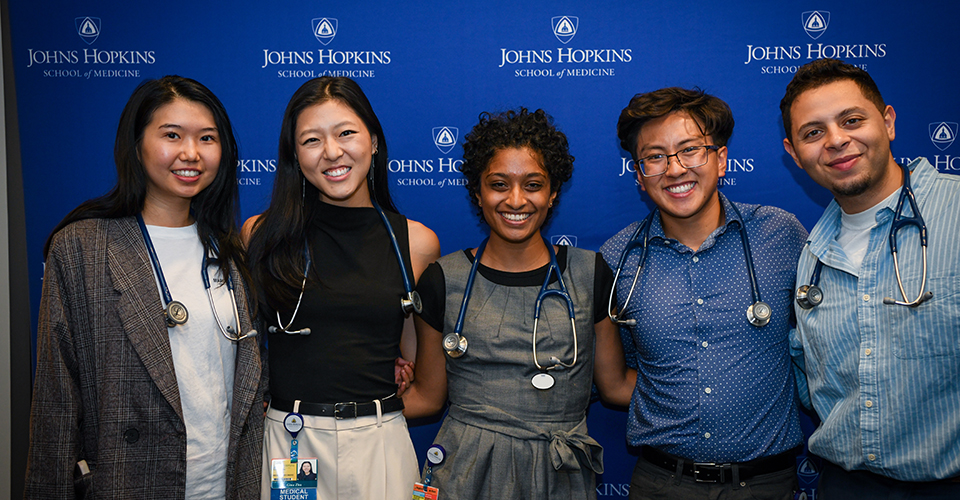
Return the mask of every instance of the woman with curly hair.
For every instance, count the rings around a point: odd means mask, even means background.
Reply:
[[[438,413],[449,396],[450,408],[435,442],[445,461],[427,469],[425,480],[445,498],[596,498],[595,473],[603,472],[601,446],[587,435],[586,414],[594,381],[606,402],[628,405],[637,373],[626,369],[616,326],[608,320],[605,304],[613,279],[610,269],[595,252],[549,244],[540,233],[559,201],[560,187],[571,178],[573,163],[565,135],[556,129],[545,112],[522,109],[495,115],[484,113],[465,141],[463,171],[470,199],[491,234],[478,248],[459,251],[441,258],[424,272],[417,287],[424,305],[416,320],[418,343],[415,380],[403,397],[408,418]],[[555,297],[562,289],[570,298]]]

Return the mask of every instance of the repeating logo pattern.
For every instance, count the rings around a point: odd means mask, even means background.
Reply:
[[[830,12],[826,11],[808,11],[802,13],[802,25],[805,32],[813,39],[818,39],[826,30],[830,21]]]
[[[929,132],[932,143],[941,151],[943,151],[952,145],[958,134],[958,123],[954,122],[941,122],[937,123],[929,123]]]
[[[459,131],[457,127],[442,126],[444,127],[434,127],[432,130],[432,135],[434,143],[439,150],[445,154],[449,153],[457,144]]]
[[[77,32],[81,39],[89,45],[95,43],[101,32],[101,19],[98,17],[79,17],[75,18],[75,23]]]
[[[324,45],[328,45],[333,40],[337,33],[338,27],[338,20],[335,18],[325,18],[316,18],[312,19],[312,32],[319,42]]]
[[[561,43],[566,44],[576,35],[579,23],[579,18],[575,16],[557,16],[551,18],[551,22],[554,34]]]

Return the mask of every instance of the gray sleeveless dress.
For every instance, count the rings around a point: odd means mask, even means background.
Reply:
[[[541,286],[509,286],[493,283],[477,272],[462,332],[470,344],[462,358],[446,360],[450,408],[435,441],[447,450],[446,462],[434,468],[432,485],[438,487],[442,499],[596,499],[595,474],[603,471],[601,446],[587,435],[585,412],[589,404],[594,364],[594,281],[596,253],[569,246],[563,279],[575,307],[579,351],[575,367],[550,370],[557,383],[549,390],[537,390],[530,381],[539,371],[533,362],[532,343],[534,304]],[[552,295],[543,301],[537,336],[537,352],[541,365],[550,364],[551,355],[567,363],[573,359],[573,337],[565,301]],[[471,262],[462,251],[440,258],[446,289],[444,332],[454,331]]]

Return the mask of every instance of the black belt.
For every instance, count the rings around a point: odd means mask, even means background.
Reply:
[[[299,413],[305,415],[331,417],[342,419],[373,415],[377,415],[377,406],[375,401],[364,402],[360,403],[354,402],[332,403],[313,403],[301,401],[299,405]],[[392,395],[379,400],[382,414],[398,411],[405,409],[401,398]],[[270,403],[271,408],[281,411],[293,412],[294,402],[273,398]]]
[[[682,474],[691,477],[697,482],[728,483],[733,481],[732,468],[736,467],[738,471],[738,476],[741,481],[760,475],[776,472],[796,467],[796,458],[799,448],[794,449],[780,454],[740,463],[701,463],[677,457],[648,446],[643,446],[641,454],[644,460],[673,473],[677,471],[677,462],[682,462]]]

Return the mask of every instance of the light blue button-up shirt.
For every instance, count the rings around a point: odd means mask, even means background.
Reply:
[[[798,285],[809,284],[817,259],[824,263],[820,281],[824,303],[806,311],[796,306],[798,329],[791,341],[798,364],[805,364],[809,397],[822,422],[809,441],[810,451],[848,470],[864,470],[905,481],[931,481],[960,474],[960,176],[939,174],[924,158],[910,163],[912,187],[928,230],[928,270],[926,289],[933,292],[933,298],[915,308],[882,304],[885,297],[903,300],[896,279],[889,238],[897,197],[878,211],[862,265],[855,269],[836,240],[841,226],[841,209],[834,200],[812,231],[798,266]],[[914,226],[905,226],[897,235],[900,270],[908,301],[917,297],[922,279],[922,263],[918,232]],[[803,398],[805,385],[802,377],[799,381]],[[907,203],[903,215],[913,215]]]
[[[659,215],[653,218],[646,261],[629,304],[624,305],[643,249],[632,247],[617,281],[618,302],[626,317],[638,320],[635,326],[621,332],[628,364],[638,368],[637,384],[631,402],[627,428],[627,440],[634,446],[647,445],[688,459],[703,462],[741,462],[786,452],[802,442],[789,348],[795,265],[807,234],[794,215],[773,207],[737,204],[744,220],[738,219],[730,201],[721,195],[726,221],[706,239],[697,251],[665,236]],[[761,298],[771,306],[773,315],[768,325],[756,328],[748,322],[746,311],[753,301],[739,225],[745,223]],[[614,269],[639,222],[635,222],[607,241],[600,250],[605,260]]]

